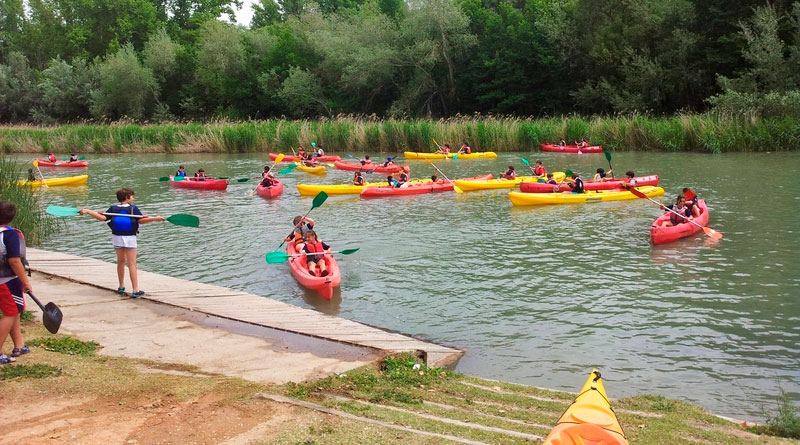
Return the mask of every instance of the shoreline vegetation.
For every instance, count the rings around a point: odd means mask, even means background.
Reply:
[[[467,140],[476,151],[510,152],[515,151],[539,151],[539,143],[557,143],[563,136],[568,143],[586,137],[589,142],[613,151],[650,151],[711,153],[791,151],[800,147],[800,118],[735,119],[708,114],[690,114],[659,118],[641,116],[533,118],[476,115],[435,120],[425,119],[394,120],[346,115],[324,120],[293,120],[277,119],[260,121],[139,124],[126,122],[106,124],[71,124],[55,126],[0,125],[0,148],[3,153],[87,153],[153,152],[176,153],[204,152],[219,153],[276,152],[290,153],[292,148],[307,147],[314,141],[331,153],[355,152],[372,152],[433,151],[433,139],[457,145]]]

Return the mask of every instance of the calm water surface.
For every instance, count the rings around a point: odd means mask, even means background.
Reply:
[[[202,166],[209,174],[237,178],[257,174],[268,161],[267,155],[121,155],[91,156],[89,187],[43,190],[46,203],[104,209],[114,201],[114,191],[124,185],[136,189],[136,203],[148,214],[192,213],[201,217],[201,230],[165,224],[144,225],[139,237],[141,269],[234,288],[465,349],[457,370],[480,376],[575,391],[593,366],[601,369],[614,398],[648,392],[697,402],[716,413],[760,419],[762,406],[772,411],[779,384],[796,401],[800,396],[800,153],[703,155],[699,154],[617,153],[612,160],[618,174],[632,168],[638,174],[659,173],[669,201],[686,185],[706,199],[711,212],[710,226],[726,235],[717,243],[701,234],[666,246],[650,246],[648,229],[661,210],[646,200],[566,206],[512,207],[504,191],[449,193],[367,200],[357,197],[332,197],[311,213],[321,238],[338,250],[360,247],[359,253],[339,258],[343,273],[341,292],[329,303],[298,286],[285,264],[266,265],[263,254],[274,249],[291,229],[291,217],[307,212],[313,199],[298,196],[295,183],[340,183],[350,180],[352,174],[332,169],[323,178],[296,171],[284,177],[286,191],[280,199],[270,201],[246,196],[256,183],[232,183],[226,192],[175,190],[156,179],[184,164],[191,173]],[[464,177],[489,172],[498,173],[510,163],[524,170],[520,157],[543,160],[550,171],[571,169],[588,176],[598,167],[608,167],[603,155],[503,154],[498,160],[438,161],[448,177]],[[67,229],[43,247],[114,262],[108,227],[88,217],[67,219]],[[433,168],[423,161],[410,161],[412,176],[429,177]],[[76,172],[45,170],[46,175],[68,175]]]

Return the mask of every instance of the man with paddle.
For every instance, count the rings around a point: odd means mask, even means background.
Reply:
[[[106,212],[102,213],[83,208],[78,211],[80,215],[88,214],[100,221],[109,221],[109,225],[112,231],[112,241],[117,257],[117,272],[119,283],[117,293],[125,296],[125,266],[127,262],[133,291],[130,298],[139,298],[146,293],[139,289],[138,274],[136,266],[137,252],[137,236],[139,225],[154,222],[162,222],[168,220],[159,215],[153,217],[145,216],[133,202],[135,193],[132,189],[122,188],[115,193],[120,204],[111,205]]]

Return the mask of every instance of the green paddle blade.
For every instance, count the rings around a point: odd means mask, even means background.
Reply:
[[[604,150],[603,152],[606,159],[610,162],[612,160],[612,156],[610,152]]]
[[[454,154],[452,159],[458,159],[459,155],[458,154]]]
[[[177,214],[166,218],[167,221],[173,224],[181,226],[192,227],[199,227],[199,219],[197,216],[186,214]]]
[[[66,207],[51,205],[46,208],[46,213],[51,215],[63,217],[68,216],[73,216],[79,214],[79,208],[71,207]]]
[[[240,183],[247,182],[251,179],[249,178],[240,178],[236,180],[236,181]]]
[[[279,171],[280,174],[287,174],[297,168],[297,164],[290,164],[289,166]]]
[[[289,255],[283,252],[279,251],[274,251],[272,252],[268,252],[265,257],[267,264],[273,264],[282,263],[288,261]]]
[[[225,179],[229,179],[229,177],[225,176],[221,176],[214,178],[217,179],[222,180]]]
[[[173,177],[172,180],[177,182],[181,181],[186,180],[186,177],[184,176],[176,176],[178,177]]]
[[[165,182],[170,180],[169,176],[162,176],[164,177],[160,177],[159,180],[161,182]]]
[[[522,162],[527,166],[529,166],[529,162],[526,158],[522,158]]]
[[[361,248],[356,248],[352,249],[347,249],[337,252],[344,255],[348,255],[356,252]]]
[[[323,191],[320,191],[318,195],[316,195],[313,201],[312,205],[312,209],[316,208],[320,206],[325,202],[328,197],[327,193]]]
[[[567,169],[565,173],[566,178],[567,177],[571,177],[573,174],[572,170],[568,169]]]

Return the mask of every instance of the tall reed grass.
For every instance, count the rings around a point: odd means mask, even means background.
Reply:
[[[50,127],[0,127],[0,148],[5,152],[94,152],[103,153],[126,152],[290,152],[300,146],[308,148],[313,141],[331,152],[357,151],[398,153],[404,151],[428,152],[435,149],[434,139],[440,144],[448,143],[454,148],[467,141],[475,150],[501,152],[538,150],[540,143],[556,142],[562,137],[569,142],[586,137],[591,144],[599,144],[611,150],[639,151],[686,151],[718,153],[736,151],[776,151],[793,150],[800,146],[800,118],[751,119],[745,120],[708,115],[686,115],[663,118],[652,118],[639,115],[585,118],[576,116],[544,119],[472,115],[436,120],[379,120],[372,116],[340,116],[334,119],[312,120],[281,120],[143,125],[124,123],[104,125],[79,124]]]
[[[14,202],[17,206],[17,214],[11,225],[21,230],[25,235],[27,245],[39,245],[51,235],[59,231],[63,226],[59,221],[45,213],[40,202],[39,195],[32,188],[22,185],[18,185],[17,180],[20,179],[19,169],[15,161],[3,155],[0,159],[0,199]]]

